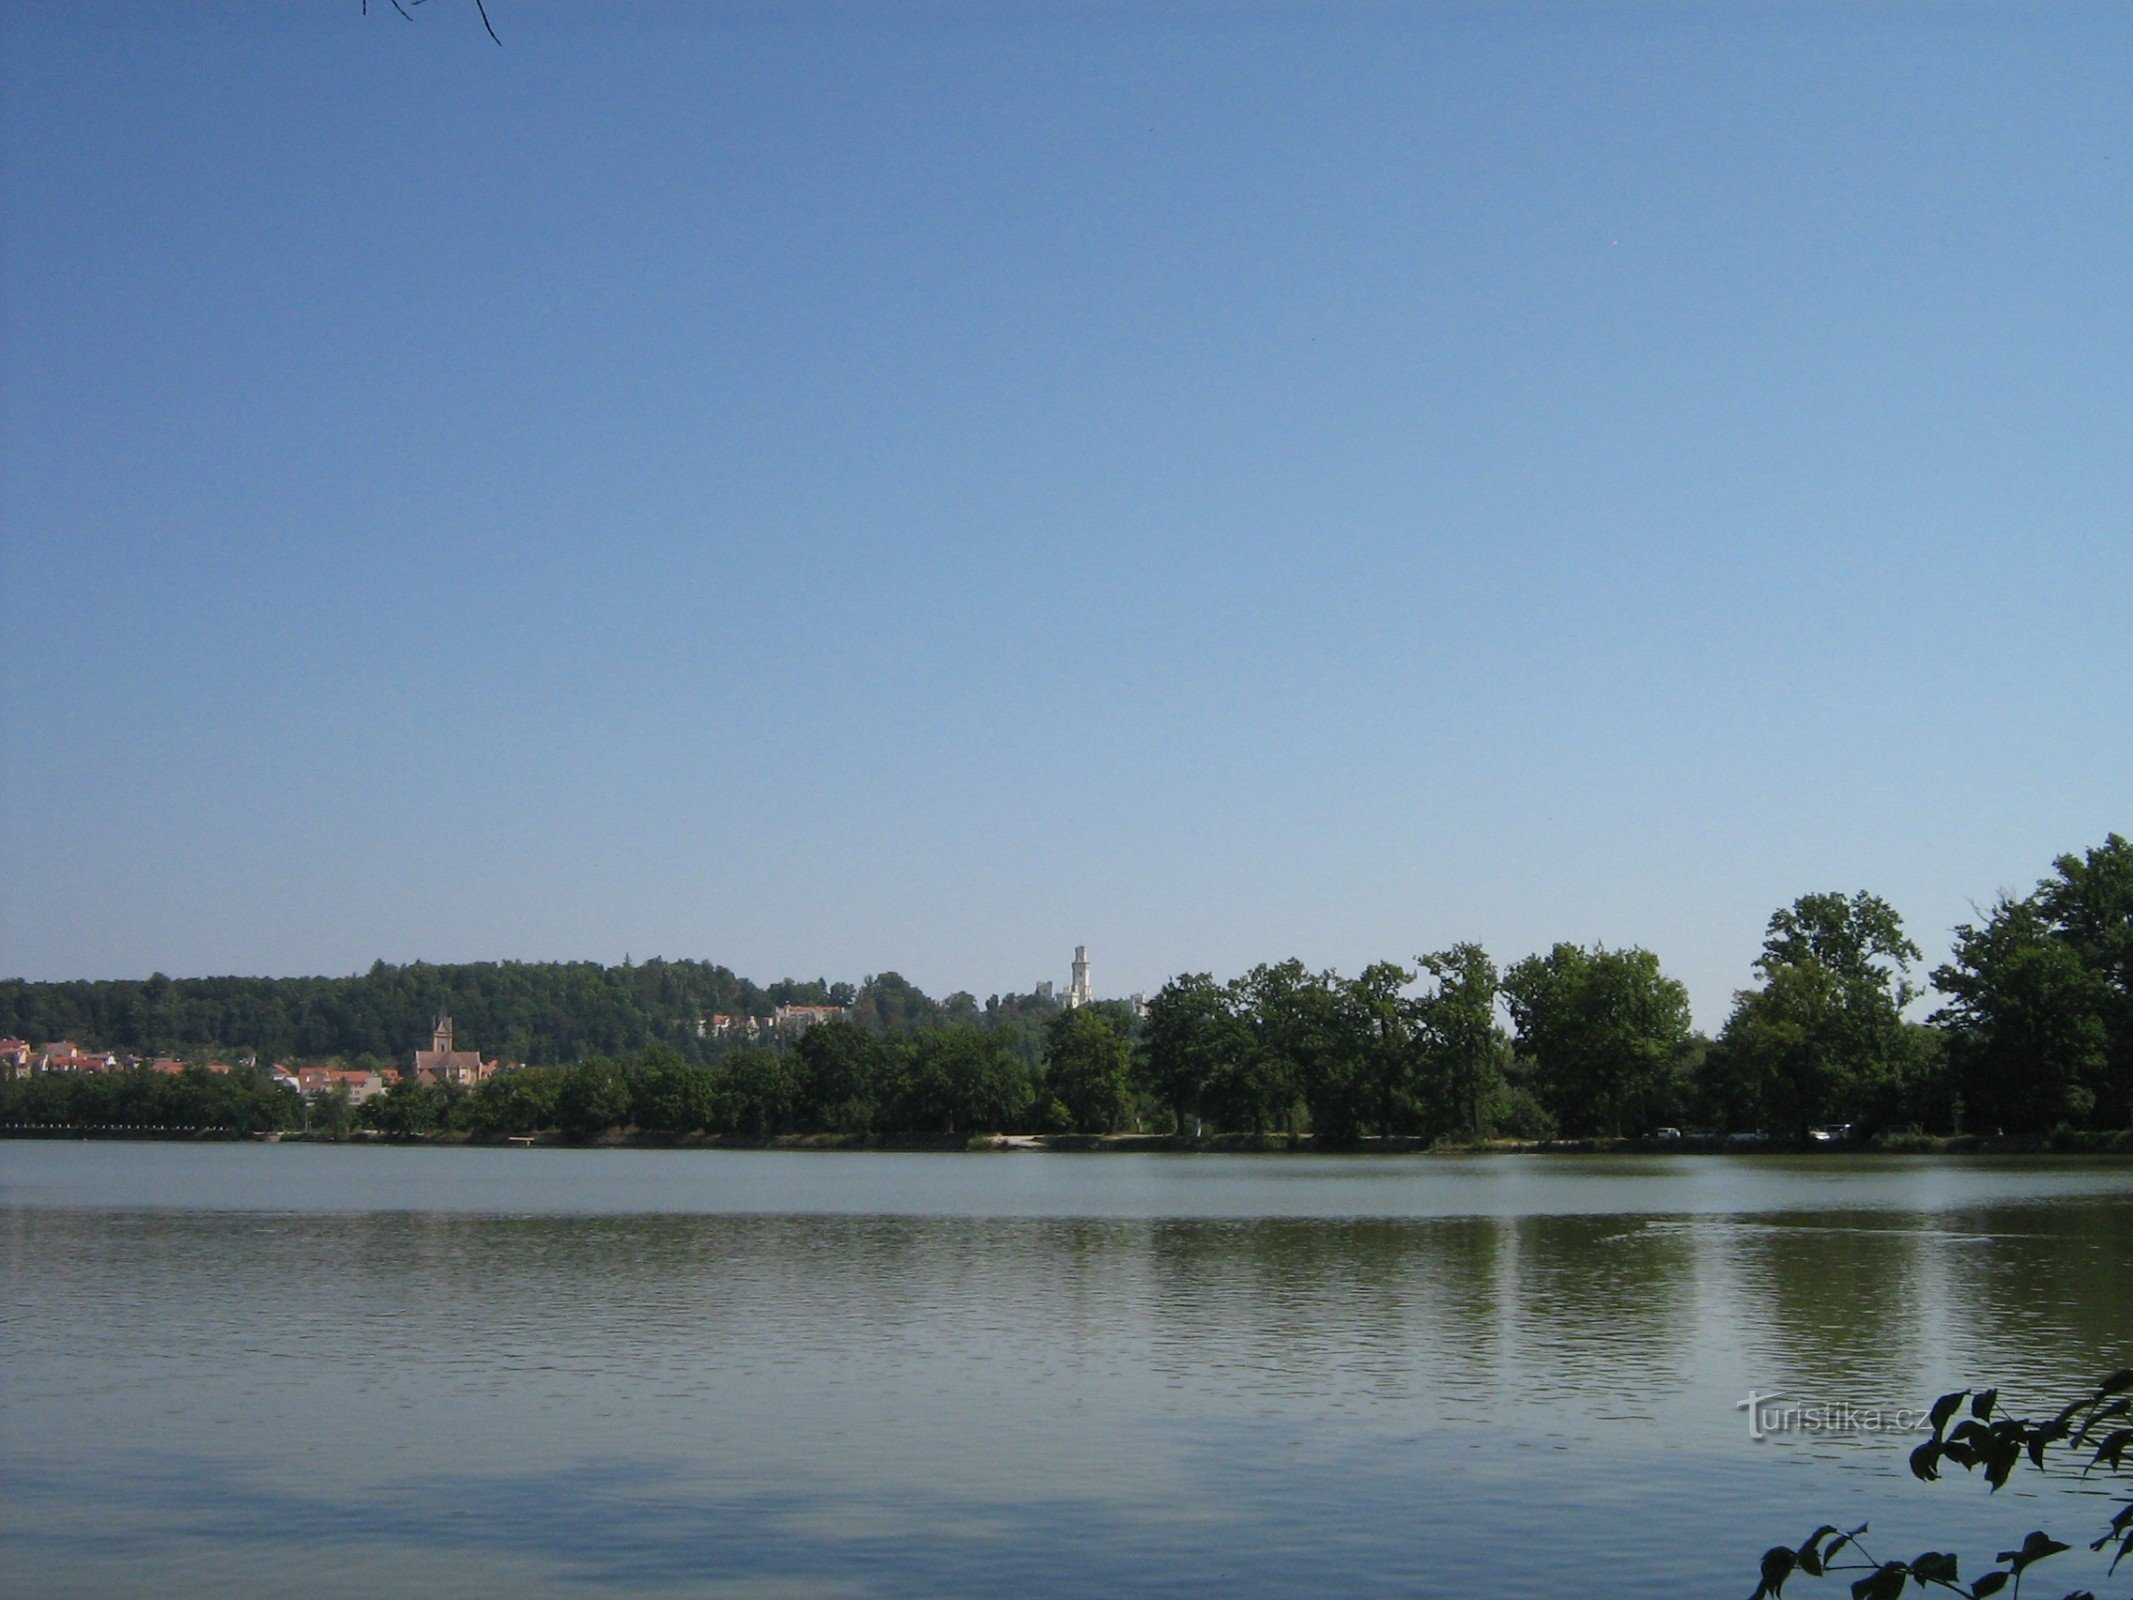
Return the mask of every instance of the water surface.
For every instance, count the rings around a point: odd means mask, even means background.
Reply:
[[[2109,1162],[1827,1158],[1345,1158],[576,1151],[0,1142],[0,1276],[8,1354],[0,1400],[0,1593],[25,1596],[690,1595],[920,1596],[1745,1594],[1762,1548],[1820,1522],[1871,1520],[1901,1548],[2025,1532],[2048,1507],[1963,1482],[1919,1487],[1902,1470],[1907,1441],[1869,1435],[1754,1441],[1736,1404],[1753,1388],[1895,1408],[1979,1380],[2042,1406],[2128,1356],[2133,1169]]]

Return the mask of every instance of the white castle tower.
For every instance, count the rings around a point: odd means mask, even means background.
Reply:
[[[1071,982],[1066,1001],[1068,1008],[1076,1008],[1090,1003],[1093,997],[1090,989],[1089,966],[1085,946],[1076,946],[1071,969]]]

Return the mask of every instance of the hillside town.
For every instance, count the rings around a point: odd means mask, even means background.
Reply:
[[[364,1068],[324,1064],[263,1063],[248,1053],[233,1061],[144,1056],[86,1047],[70,1039],[39,1044],[17,1037],[0,1039],[0,1078],[13,1079],[66,1074],[110,1074],[143,1071],[174,1077],[193,1067],[221,1076],[237,1070],[263,1070],[271,1081],[311,1101],[338,1094],[353,1106],[362,1106],[404,1080],[420,1085],[470,1089],[524,1064],[484,1057],[479,1049],[459,1048],[451,1015],[438,1014],[428,1047],[412,1050],[407,1067]],[[698,1038],[750,1042],[789,1040],[820,1023],[847,1019],[850,1008],[836,1005],[780,1005],[764,1016],[710,1014],[696,1020]]]
[[[263,1070],[271,1081],[311,1101],[337,1094],[358,1107],[405,1079],[424,1086],[444,1085],[471,1088],[520,1064],[484,1058],[478,1050],[456,1048],[454,1024],[449,1015],[438,1015],[429,1047],[413,1050],[408,1067],[356,1068],[319,1064],[260,1063],[254,1056],[244,1055],[234,1062],[139,1056],[85,1048],[70,1040],[51,1041],[39,1047],[19,1038],[0,1039],[0,1077],[21,1078],[54,1074],[99,1074],[144,1071],[174,1077],[193,1067],[222,1076],[237,1070]]]

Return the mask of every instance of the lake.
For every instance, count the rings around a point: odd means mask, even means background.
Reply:
[[[1994,1381],[2018,1407],[2047,1408],[2133,1355],[2133,1165],[2100,1161],[1837,1157],[1363,1157],[526,1150],[0,1141],[0,1594],[25,1597],[358,1596],[1408,1596],[1747,1595],[1763,1548],[1826,1522],[1871,1522],[1895,1555],[2098,1520],[2031,1474],[1990,1499],[1977,1481],[1913,1482],[1895,1432],[1749,1432],[1749,1392],[1893,1410]]]

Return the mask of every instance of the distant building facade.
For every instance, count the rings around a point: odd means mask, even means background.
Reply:
[[[102,1073],[122,1070],[123,1063],[114,1053],[85,1050],[71,1041],[50,1041],[36,1059],[35,1070],[38,1074],[54,1073]]]
[[[299,1091],[308,1101],[343,1092],[349,1103],[358,1106],[386,1091],[382,1075],[372,1071],[321,1066],[299,1067],[295,1073]]]
[[[838,1005],[779,1004],[769,1016],[707,1014],[696,1018],[695,1032],[700,1039],[752,1039],[793,1037],[820,1023],[847,1020],[851,1008]]]
[[[819,1023],[843,1020],[847,1014],[847,1008],[836,1005],[779,1005],[773,1014],[772,1025],[785,1033],[798,1034]]]

